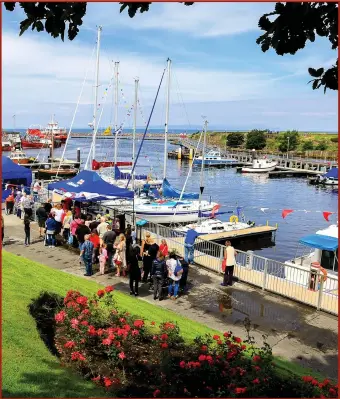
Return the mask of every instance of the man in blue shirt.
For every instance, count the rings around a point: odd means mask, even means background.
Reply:
[[[86,270],[85,276],[92,276],[93,272],[92,267],[93,251],[94,247],[93,242],[89,241],[90,235],[86,234],[84,238],[85,240],[83,244],[81,244],[81,247],[80,258],[82,258],[84,262]]]
[[[187,233],[185,239],[184,247],[185,249],[185,256],[184,258],[187,263],[190,264],[194,263],[194,245],[196,237],[199,235],[194,229],[190,229]]]

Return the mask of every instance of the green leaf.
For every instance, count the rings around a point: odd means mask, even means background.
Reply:
[[[20,23],[20,31],[19,36],[21,36],[31,25],[33,21],[29,18],[28,18],[24,20]]]
[[[17,2],[4,2],[5,7],[7,11],[14,11],[16,3]]]

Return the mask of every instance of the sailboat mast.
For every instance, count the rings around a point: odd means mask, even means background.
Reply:
[[[114,122],[115,129],[114,156],[114,161],[115,167],[117,164],[117,157],[118,131],[118,88],[119,90],[118,84],[119,66],[119,62],[115,62],[115,103]]]
[[[202,159],[200,177],[200,186],[199,205],[199,219],[200,217],[201,202],[204,189],[204,162],[205,158],[206,142],[206,138],[208,121],[206,119],[204,122],[204,136],[202,154]]]
[[[137,118],[138,98],[138,92],[139,80],[137,77],[135,80],[135,92],[134,111],[134,115],[133,132],[133,136],[132,155],[132,164],[134,164],[135,160],[135,144],[136,136]],[[132,186],[134,190],[134,185],[135,181],[134,176],[135,175],[133,172],[132,179]]]
[[[163,176],[164,180],[166,178],[167,170],[167,160],[168,156],[167,152],[168,136],[168,131],[169,115],[170,101],[170,97],[171,67],[171,61],[168,57],[167,64],[167,92],[166,109],[165,126],[165,130],[164,137],[165,135],[164,148],[164,169]]]
[[[96,121],[98,102],[98,98],[99,76],[99,66],[100,44],[100,40],[102,28],[101,26],[98,26],[97,37],[97,49],[96,62],[95,83],[95,93],[94,104],[93,125],[93,129],[92,150],[92,160],[96,159],[95,158],[95,144],[96,135],[95,135],[97,127],[97,121]]]

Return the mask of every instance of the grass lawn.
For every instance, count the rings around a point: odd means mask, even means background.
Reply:
[[[3,322],[2,339],[2,379],[3,397],[104,397],[105,393],[102,389],[98,388],[91,382],[87,382],[71,371],[60,366],[58,359],[52,356],[41,340],[35,326],[35,322],[28,313],[27,305],[43,291],[50,291],[64,296],[69,289],[76,289],[86,295],[91,295],[98,289],[99,285],[79,277],[70,275],[18,256],[2,251],[2,318]],[[217,332],[203,325],[161,308],[129,296],[117,291],[115,297],[119,308],[124,309],[147,320],[158,323],[164,321],[176,321],[179,326],[184,337],[189,340],[193,339],[197,335]],[[275,359],[281,372],[286,374],[293,373],[300,375],[313,375],[318,378],[323,378],[316,373],[281,359]]]

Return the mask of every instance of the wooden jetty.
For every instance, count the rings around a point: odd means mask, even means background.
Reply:
[[[282,169],[281,170],[269,172],[268,175],[269,178],[275,178],[296,177],[300,177],[305,178],[310,176],[314,176],[320,173],[320,172],[310,170],[281,168],[278,169]]]
[[[232,231],[215,233],[209,234],[200,235],[200,239],[204,241],[212,241],[216,242],[221,241],[225,241],[229,239],[244,238],[256,238],[268,236],[272,236],[277,230],[277,226],[270,226],[264,225],[266,226],[258,226],[252,227],[245,229],[241,229]]]

